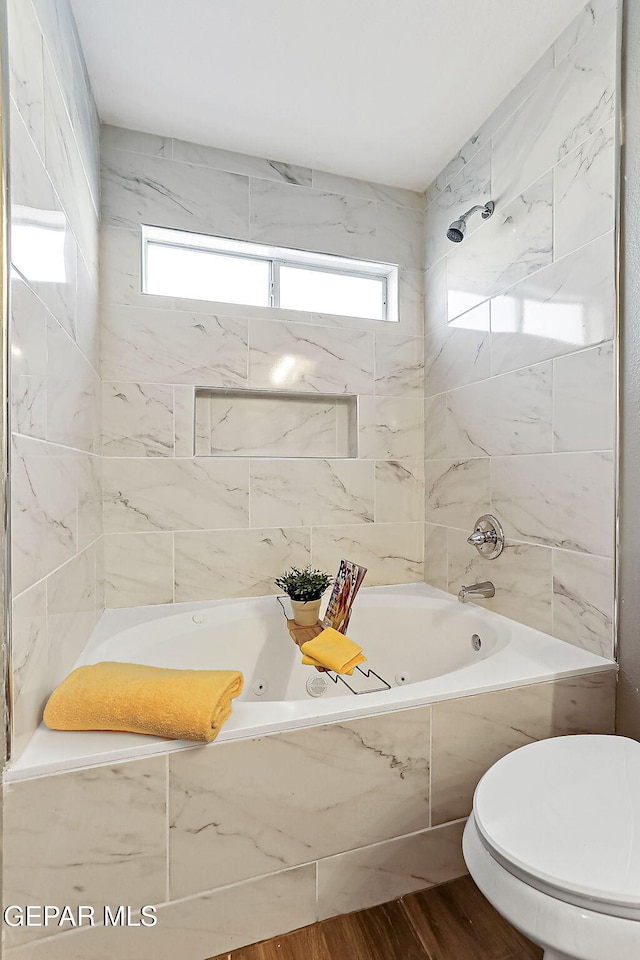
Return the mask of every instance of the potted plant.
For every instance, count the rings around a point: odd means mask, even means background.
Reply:
[[[276,585],[288,595],[290,599],[295,623],[301,626],[311,626],[316,624],[319,619],[319,614],[321,599],[324,592],[334,579],[325,572],[308,566],[303,569],[293,567],[275,580]]]

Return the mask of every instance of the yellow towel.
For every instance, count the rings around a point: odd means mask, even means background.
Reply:
[[[303,655],[302,664],[325,667],[337,673],[352,674],[356,666],[367,659],[362,654],[362,648],[345,636],[332,628],[326,628],[317,636],[301,645]]]
[[[170,738],[210,742],[214,740],[231,712],[231,700],[240,694],[243,684],[243,675],[235,671],[208,671],[168,669],[120,662],[103,662],[93,665],[80,667],[73,671],[51,695],[44,711],[44,722],[50,729],[79,731],[84,730],[124,731]]]

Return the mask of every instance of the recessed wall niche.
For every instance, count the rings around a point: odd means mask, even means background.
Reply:
[[[195,392],[195,454],[199,456],[297,458],[357,458],[357,396],[242,390],[221,390],[198,388]]]

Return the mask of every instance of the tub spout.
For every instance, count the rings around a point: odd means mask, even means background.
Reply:
[[[495,588],[492,582],[487,581],[467,586],[462,586],[458,594],[458,601],[464,603],[476,597],[485,598],[491,598],[495,596]]]

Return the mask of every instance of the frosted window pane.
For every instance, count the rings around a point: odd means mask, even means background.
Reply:
[[[384,284],[379,278],[363,278],[282,265],[280,269],[280,304],[282,308],[363,318],[384,319]]]
[[[262,306],[269,306],[269,262],[217,254],[208,251],[149,243],[147,249],[146,282],[145,293],[174,297]]]

